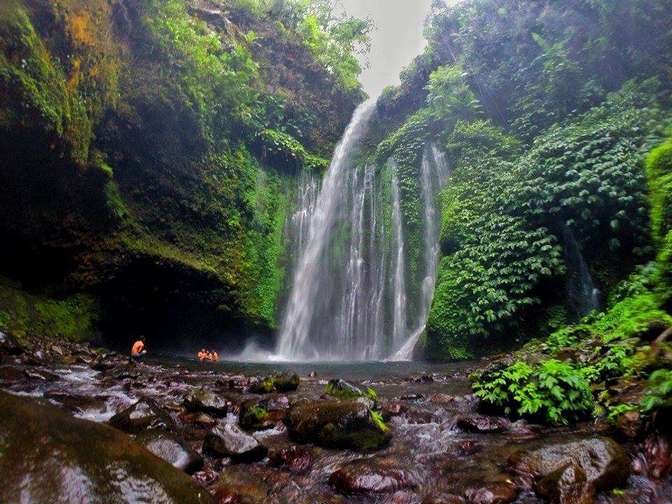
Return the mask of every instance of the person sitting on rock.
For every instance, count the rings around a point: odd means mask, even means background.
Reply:
[[[133,345],[131,351],[131,359],[136,361],[141,359],[147,353],[144,342],[146,340],[141,336]]]

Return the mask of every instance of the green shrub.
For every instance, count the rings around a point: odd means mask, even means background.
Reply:
[[[642,410],[646,413],[650,413],[657,409],[672,407],[672,370],[664,369],[660,369],[653,372],[650,376],[647,383],[647,392],[641,403]]]
[[[542,421],[552,424],[566,424],[584,417],[593,410],[594,400],[588,383],[579,369],[570,364],[551,359],[544,361],[534,366],[521,361],[503,369],[486,372],[473,378],[474,394],[487,405],[508,415],[520,416]]]

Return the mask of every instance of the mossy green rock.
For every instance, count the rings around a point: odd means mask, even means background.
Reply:
[[[0,392],[0,471],[3,483],[0,489],[0,502],[62,503],[81,502],[119,504],[129,502],[200,503],[211,502],[209,494],[188,476],[152,454],[125,434],[108,426],[74,418],[52,406],[40,404],[36,401]]]
[[[296,373],[288,372],[287,372],[266,377],[252,384],[250,388],[250,392],[260,394],[266,394],[274,392],[289,392],[297,390],[300,383],[300,378]]]
[[[356,401],[302,401],[294,405],[284,419],[291,438],[302,443],[311,443],[330,448],[352,449],[359,451],[373,451],[384,447],[389,444],[391,437],[389,430],[364,403]]]

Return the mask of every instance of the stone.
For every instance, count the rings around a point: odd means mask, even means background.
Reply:
[[[639,411],[634,410],[626,412],[619,416],[616,422],[616,427],[619,433],[625,438],[633,440],[641,436],[643,429],[643,421]]]
[[[262,460],[267,454],[267,448],[262,445],[253,437],[244,432],[237,426],[233,424],[224,424],[224,425],[216,427],[208,433],[204,441],[203,450],[215,456],[231,458],[235,462],[252,462]]]
[[[304,447],[294,446],[289,446],[273,452],[269,457],[271,464],[277,467],[285,467],[294,474],[305,474],[310,471],[313,461],[312,455],[310,450]]]
[[[226,416],[229,408],[229,401],[210,391],[204,388],[200,388],[189,393],[184,399],[183,404],[186,410],[190,412],[201,412],[220,417]]]
[[[287,371],[282,373],[269,376],[256,381],[250,385],[250,392],[258,394],[267,394],[275,392],[289,392],[297,390],[300,383],[300,377],[295,373]]]
[[[417,481],[414,475],[401,467],[393,457],[376,457],[369,459],[360,459],[342,465],[329,477],[329,484],[342,494],[389,494],[405,489],[414,489],[417,485]]]
[[[126,409],[118,413],[111,418],[108,423],[112,426],[129,434],[137,434],[146,430],[156,429],[171,430],[175,430],[175,423],[168,413],[159,406],[157,402],[151,399],[142,399]]]
[[[499,433],[508,430],[511,424],[505,418],[480,415],[466,415],[458,418],[456,423],[457,427],[466,432],[479,433]]]
[[[544,440],[539,448],[518,452],[511,456],[509,460],[517,474],[530,478],[534,483],[536,488],[548,495],[558,495],[569,491],[561,487],[580,486],[580,489],[572,489],[572,495],[577,494],[581,496],[593,495],[597,492],[606,492],[614,488],[619,488],[625,484],[629,475],[630,461],[623,448],[612,439],[603,437],[589,437],[570,440]],[[565,471],[569,467],[573,467],[570,472]]]
[[[210,496],[187,475],[154,455],[126,434],[109,426],[75,418],[56,407],[30,399],[0,392],[0,438],[2,445],[0,452],[0,473],[2,477],[0,488],[0,502],[27,502],[38,504],[81,502],[161,502],[167,504],[203,504],[211,502]]]
[[[465,504],[466,501],[463,497],[451,494],[441,494],[439,495],[433,495],[427,496],[422,500],[422,504]]]
[[[325,393],[339,399],[354,399],[365,396],[365,394],[361,389],[346,381],[341,379],[334,379],[329,381],[325,388]]]
[[[239,425],[245,430],[251,432],[272,428],[275,424],[270,415],[266,407],[266,403],[254,400],[250,400],[242,403],[240,407],[239,418]]]
[[[291,438],[300,443],[311,443],[330,448],[342,448],[363,451],[371,451],[379,449],[388,445],[391,438],[389,430],[381,421],[377,421],[375,415],[365,404],[355,401],[322,400],[318,401],[300,401],[290,408],[284,420]]]
[[[508,504],[514,501],[517,496],[517,492],[512,482],[494,482],[485,485],[477,489],[471,489],[466,492],[466,496],[471,504]]]
[[[193,474],[198,471],[203,467],[203,458],[197,453],[186,445],[186,443],[171,433],[158,430],[149,430],[137,436],[136,440],[152,453],[177,468],[189,474]]]
[[[570,464],[555,471],[544,478],[536,484],[535,489],[538,495],[547,499],[551,502],[565,504],[591,504],[593,501],[593,493],[587,484],[587,480],[586,475],[582,468],[574,464]]]

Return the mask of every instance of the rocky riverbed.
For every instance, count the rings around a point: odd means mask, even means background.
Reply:
[[[511,503],[615,504],[672,502],[671,460],[668,439],[639,425],[584,424],[568,428],[551,428],[480,414],[477,401],[470,393],[468,374],[479,365],[445,366],[444,371],[404,376],[398,373],[370,378],[289,372],[261,374],[233,372],[226,366],[149,362],[134,365],[121,355],[80,345],[44,344],[25,350],[4,335],[0,339],[0,461],[0,502],[209,502],[249,504],[313,503],[478,504]]]

